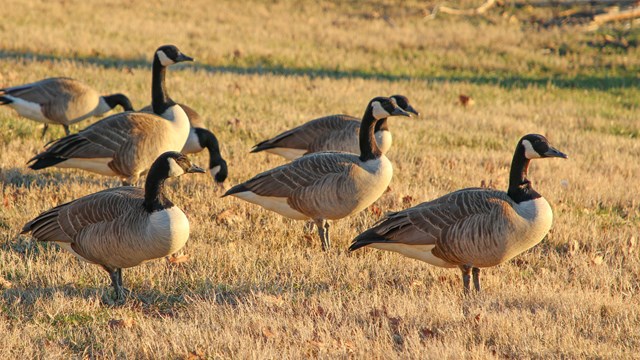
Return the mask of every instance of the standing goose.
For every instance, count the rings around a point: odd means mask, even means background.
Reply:
[[[181,152],[187,154],[197,153],[202,151],[206,148],[209,153],[209,171],[211,175],[218,184],[222,184],[226,179],[228,175],[227,163],[223,158],[221,154],[218,141],[216,137],[212,132],[205,128],[200,114],[190,107],[184,104],[178,103],[183,109],[187,115],[191,126],[189,136]],[[150,105],[142,109],[143,112],[152,112],[152,106]]]
[[[30,232],[36,240],[54,242],[80,259],[100,266],[109,273],[118,303],[124,301],[125,293],[122,282],[122,269],[137,266],[147,261],[167,256],[176,252],[184,246],[189,236],[189,222],[182,210],[167,199],[163,189],[166,178],[179,176],[186,173],[204,173],[204,170],[190,163],[186,156],[176,152],[165,152],[153,163],[147,177],[144,190],[137,187],[121,187],[109,189],[88,195],[48,210],[26,224],[22,230],[23,234]]]
[[[193,59],[183,54],[174,45],[166,45],[157,49],[154,56],[152,83],[152,103],[155,114],[142,112],[127,112],[113,115],[97,122],[76,134],[69,135],[50,144],[45,151],[29,160],[31,169],[38,170],[53,166],[64,168],[77,168],[109,176],[119,176],[126,185],[136,183],[142,173],[146,172],[153,161],[161,154],[167,151],[180,151],[189,137],[190,127],[186,112],[168,96],[165,86],[165,76],[167,66],[184,61],[192,61]]]
[[[264,151],[278,155],[290,160],[296,159],[306,154],[325,151],[338,151],[358,154],[359,150],[359,139],[360,119],[346,115],[332,115],[312,120],[295,128],[282,133],[273,138],[261,142],[255,145],[251,152],[254,153]],[[392,140],[386,117],[377,122],[375,128],[375,137],[377,146],[385,155],[391,146]],[[410,105],[408,99],[402,95],[394,95],[389,98],[396,103],[401,109],[419,116],[419,112]]]
[[[114,94],[106,96],[101,96],[91,87],[77,80],[64,77],[42,79],[36,82],[8,88],[0,89],[0,105],[8,105],[17,111],[19,115],[40,122],[44,123],[43,136],[47,133],[49,123],[63,125],[66,135],[70,134],[69,125],[73,124],[92,116],[99,116],[111,110],[119,105],[126,111],[134,110],[130,101],[124,94]]]
[[[301,220],[312,219],[317,226],[323,250],[328,250],[330,246],[329,227],[327,219],[337,220],[361,211],[378,199],[388,187],[392,177],[392,165],[376,144],[374,131],[376,123],[382,119],[396,115],[410,116],[410,114],[398,107],[389,98],[376,97],[368,104],[361,123],[360,135],[360,155],[335,152],[324,152],[302,157],[292,162],[257,175],[251,179],[228,190],[224,196],[231,195],[256,204],[290,218]]]
[[[476,291],[480,291],[479,268],[498,265],[531,248],[543,239],[552,225],[552,211],[547,201],[534,189],[527,177],[528,164],[532,159],[553,157],[568,158],[565,154],[552,147],[543,135],[530,134],[523,137],[517,144],[511,166],[509,185],[507,192],[483,188],[469,188],[456,191],[436,199],[389,215],[374,226],[356,237],[348,250],[352,251],[365,246],[397,252],[405,256],[417,259],[439,267],[459,267],[462,271],[464,291],[469,292],[470,273],[473,272],[473,280]]]

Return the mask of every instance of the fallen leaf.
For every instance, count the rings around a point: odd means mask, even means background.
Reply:
[[[369,208],[369,209],[371,212],[372,213],[378,217],[382,216],[382,212],[380,208],[379,207],[375,205],[371,205]]]
[[[474,320],[477,323],[479,323],[481,319],[481,314],[479,313],[475,315]]]
[[[421,339],[424,340],[434,338],[436,334],[435,333],[434,331],[428,328],[421,328],[419,334]]]
[[[462,94],[460,94],[458,98],[462,106],[467,107],[473,106],[475,102],[472,97]]]
[[[11,289],[13,286],[13,284],[9,281],[1,277],[0,278],[0,288],[9,289]]]
[[[111,319],[108,324],[110,328],[114,329],[119,328],[129,328],[133,327],[136,323],[132,318],[126,318],[122,319]]]
[[[281,296],[267,295],[261,295],[260,297],[261,301],[265,303],[265,304],[272,305],[281,306],[285,303]]]
[[[592,258],[592,260],[593,264],[597,265],[601,265],[603,262],[603,256],[599,255],[597,255]]]
[[[229,226],[242,221],[243,219],[238,215],[231,209],[226,209],[218,213],[215,217],[215,219],[218,224],[223,224]]]
[[[203,353],[197,350],[191,350],[193,351],[189,351],[188,354],[184,357],[183,358],[187,360],[200,360],[205,359],[205,357]]]
[[[262,334],[266,339],[270,339],[275,337],[278,335],[270,328],[272,327],[263,327],[262,330]]]
[[[167,257],[167,259],[171,265],[178,265],[180,264],[188,261],[190,257],[189,255],[179,255],[173,254]]]

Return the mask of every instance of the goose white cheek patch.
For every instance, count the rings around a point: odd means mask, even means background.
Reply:
[[[169,58],[162,50],[158,50],[157,53],[158,58],[163,66],[168,66],[175,63],[174,62],[174,61]]]
[[[372,103],[372,113],[375,119],[381,119],[389,117],[390,115],[382,106],[379,101],[376,101]]]
[[[210,173],[213,178],[220,172],[221,168],[222,167],[218,165],[216,166],[215,166],[210,169]]]
[[[525,149],[525,156],[527,159],[540,158],[540,155],[534,150],[533,146],[530,141],[527,140],[523,140],[522,143]]]
[[[173,158],[169,158],[168,160],[169,166],[169,177],[176,177],[180,176],[184,174],[184,170]]]

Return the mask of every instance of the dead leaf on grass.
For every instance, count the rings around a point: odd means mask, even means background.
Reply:
[[[130,318],[126,318],[122,319],[111,319],[108,324],[110,328],[115,329],[124,329],[133,327],[136,323],[134,319]]]
[[[270,327],[263,327],[262,330],[262,334],[264,338],[269,339],[275,338],[277,335],[277,333]]]
[[[5,279],[2,277],[0,277],[0,288],[9,289],[11,289],[13,286],[13,284],[9,281]]]
[[[188,261],[190,257],[189,255],[179,255],[173,254],[169,256],[168,255],[167,259],[171,265],[178,265],[184,263]]]
[[[592,256],[591,262],[592,260],[592,263],[598,266],[602,264],[603,264],[604,259],[602,255],[597,255],[593,257]]]
[[[460,94],[458,98],[461,105],[465,107],[468,107],[473,106],[475,102],[473,98],[467,95],[461,94]]]

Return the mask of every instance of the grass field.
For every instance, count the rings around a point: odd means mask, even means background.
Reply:
[[[124,271],[124,282],[134,294],[122,308],[105,305],[109,282],[105,271],[83,263],[52,245],[38,243],[18,234],[24,223],[54,205],[119,184],[118,180],[73,170],[30,171],[24,163],[43,147],[38,123],[19,118],[10,109],[0,108],[0,354],[22,358],[436,358],[637,358],[640,345],[640,256],[638,240],[640,221],[640,156],[639,91],[640,50],[597,46],[602,34],[624,35],[636,45],[640,30],[620,25],[589,34],[578,27],[539,27],[531,19],[552,15],[550,10],[498,8],[486,17],[466,18],[443,15],[426,22],[423,15],[437,2],[407,1],[317,2],[311,1],[168,1],[163,3],[130,1],[28,0],[5,3],[0,28],[0,88],[54,76],[69,76],[85,81],[104,93],[126,92],[138,109],[150,102],[151,58],[157,46],[172,42],[198,62],[170,69],[167,80],[171,97],[198,110],[219,138],[230,168],[227,187],[284,162],[279,157],[247,153],[253,144],[309,119],[338,112],[360,116],[371,97],[404,93],[423,114],[420,118],[390,120],[395,142],[389,156],[395,167],[390,191],[374,204],[383,212],[405,208],[460,188],[486,184],[506,190],[510,160],[517,140],[526,133],[542,133],[570,159],[537,161],[530,167],[530,178],[553,207],[555,218],[551,232],[539,245],[505,264],[483,271],[483,293],[464,298],[459,270],[441,269],[391,253],[365,249],[352,254],[345,251],[352,238],[380,218],[374,208],[332,224],[333,250],[322,254],[315,232],[306,230],[303,222],[292,221],[235,198],[218,198],[223,193],[208,176],[186,176],[170,183],[170,198],[189,215],[192,236],[183,251],[190,260],[176,266],[160,260]],[[471,96],[476,104],[465,108],[457,101],[460,94]],[[194,163],[207,164],[207,154],[194,155]],[[64,135],[61,128],[54,127],[48,140]],[[478,6],[477,2],[463,1],[450,6]]]

